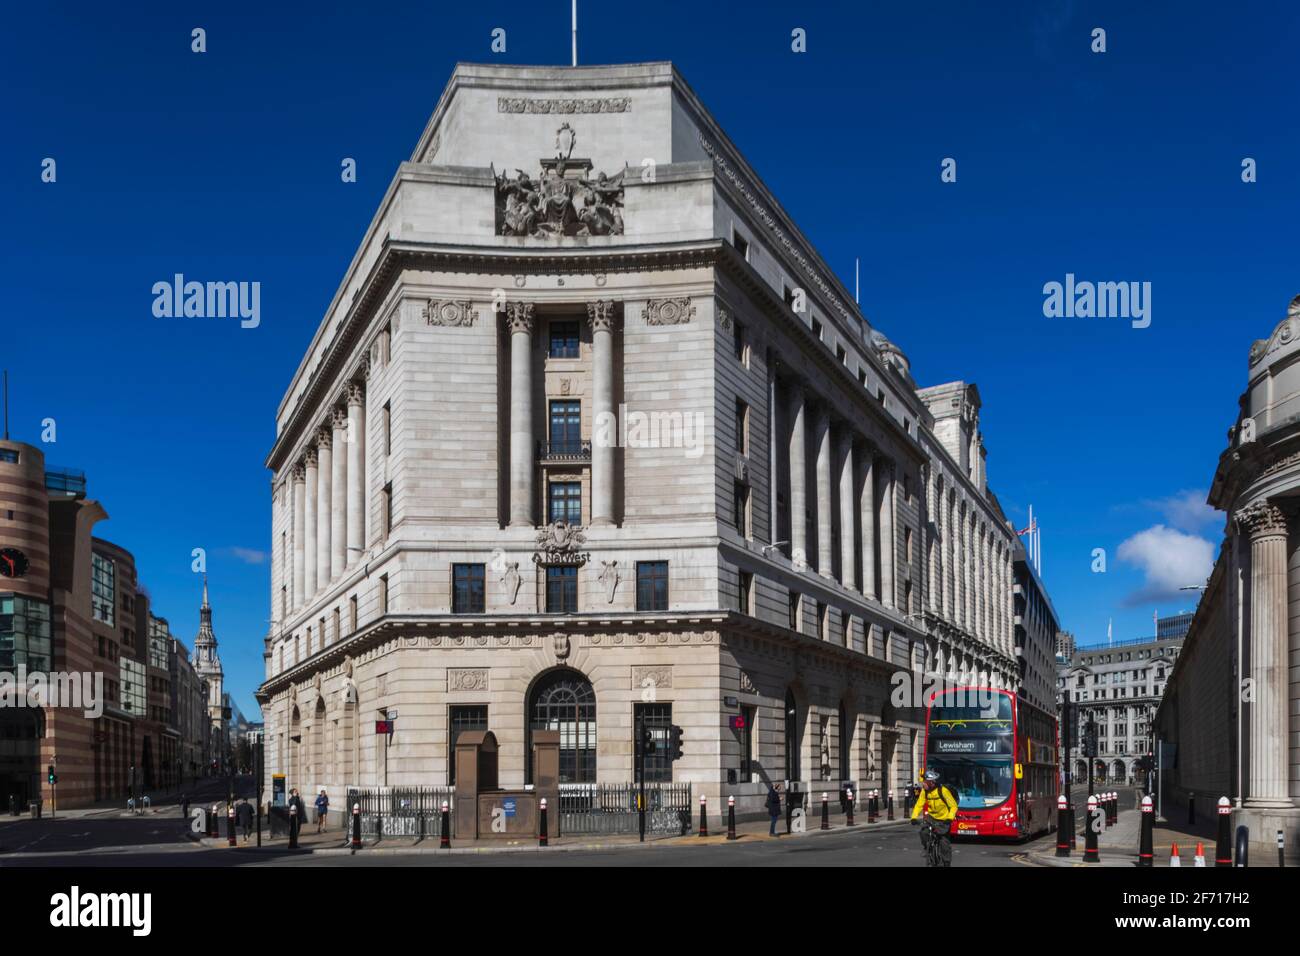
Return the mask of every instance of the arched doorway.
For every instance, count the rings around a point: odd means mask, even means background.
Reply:
[[[537,730],[557,730],[560,735],[559,762],[559,783],[595,783],[597,773],[597,727],[596,698],[592,684],[584,675],[574,669],[560,668],[545,675],[537,681],[529,696],[526,750],[526,782],[533,783],[532,752],[532,731]]]
[[[797,701],[792,689],[788,689],[785,699],[784,722],[785,768],[785,775],[787,780],[794,781],[800,779],[800,725]]]
[[[324,742],[326,718],[326,711],[323,698],[318,696],[315,709],[312,730],[312,772],[315,788],[322,786],[325,776],[325,747]]]
[[[294,705],[291,712],[288,748],[288,787],[299,787],[303,782],[299,779],[302,771],[301,753],[302,739],[301,716],[298,706]]]

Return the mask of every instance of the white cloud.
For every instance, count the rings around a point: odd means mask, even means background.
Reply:
[[[1223,520],[1222,515],[1206,502],[1207,494],[1206,490],[1188,489],[1164,498],[1143,502],[1148,506],[1160,512],[1169,524],[1176,528],[1186,531],[1193,531]]]
[[[228,550],[235,558],[247,564],[256,565],[266,563],[269,559],[269,554],[263,551],[235,546],[231,546]]]
[[[1165,599],[1177,596],[1181,587],[1204,584],[1213,567],[1214,545],[1209,540],[1162,525],[1156,525],[1127,538],[1118,548],[1118,558],[1142,569],[1145,579],[1143,588],[1129,597],[1126,602],[1130,605],[1152,600]]]

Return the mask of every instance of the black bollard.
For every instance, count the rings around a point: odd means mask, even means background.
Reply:
[[[1153,867],[1153,839],[1154,807],[1150,795],[1142,798],[1141,813],[1141,821],[1139,855],[1138,862],[1139,867]]]
[[[547,800],[543,796],[539,803],[539,846],[544,847],[548,846]]]
[[[830,830],[829,817],[828,793],[823,792],[822,797],[822,803],[821,824],[820,829],[825,830]]]
[[[855,796],[853,791],[850,788],[847,792],[847,802],[846,806],[847,812],[847,825],[851,827],[855,825],[854,814],[854,806]]]
[[[1285,842],[1284,831],[1281,829],[1276,830],[1278,857],[1278,864],[1279,868],[1285,868],[1285,855],[1284,857]]]
[[[233,847],[237,845],[236,834],[235,809],[233,803],[228,806],[227,818],[228,846]]]
[[[183,796],[180,805],[181,813],[183,819],[188,820],[189,818],[189,802],[187,796]]]
[[[290,806],[289,821],[289,841],[288,848],[293,849],[298,848],[298,833],[299,823],[297,815],[297,806],[296,803]]]
[[[359,803],[354,803],[352,811],[352,835],[351,846],[354,851],[362,848],[361,817]]]
[[[894,791],[892,790],[888,792],[887,815],[886,819],[891,821],[895,819],[894,810]]]
[[[1194,793],[1189,794],[1187,820],[1188,825],[1191,826],[1195,824],[1195,797]]]
[[[1230,823],[1231,807],[1228,799],[1225,795],[1218,801],[1218,828],[1215,861],[1215,868],[1232,866],[1230,839]]]
[[[1235,867],[1248,867],[1249,828],[1244,824],[1238,826],[1236,832],[1236,850]]]
[[[727,836],[728,841],[737,839],[736,830],[734,804],[735,803],[734,796],[728,795],[728,813]],[[825,801],[823,805],[825,808]]]
[[[876,797],[877,791],[873,790],[869,792],[868,805],[868,823],[875,823],[877,819],[877,810]]]
[[[213,803],[209,817],[209,836],[215,838],[219,836],[219,825],[217,821],[217,805]]]
[[[450,822],[449,803],[444,800],[441,805],[441,821],[440,848],[450,848]]]
[[[1110,792],[1108,801],[1109,815],[1107,822],[1107,826],[1113,826],[1117,824],[1118,818],[1118,794],[1115,792]]]
[[[1096,796],[1089,796],[1087,805],[1086,818],[1085,847],[1083,858],[1084,862],[1099,862],[1098,837],[1104,812],[1100,807]]]
[[[1068,809],[1066,797],[1062,794],[1058,799],[1058,831],[1056,857],[1068,857],[1070,853],[1068,821]]]
[[[708,837],[707,816],[707,797],[703,794],[700,795],[700,819],[698,833],[700,837]],[[789,826],[787,815],[787,831]]]

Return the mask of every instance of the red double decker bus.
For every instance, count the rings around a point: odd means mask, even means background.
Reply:
[[[925,769],[935,770],[957,799],[959,807],[951,836],[1029,837],[1054,828],[1056,803],[1059,791],[1057,717],[1006,690],[981,687],[957,687],[932,693],[926,709]]]

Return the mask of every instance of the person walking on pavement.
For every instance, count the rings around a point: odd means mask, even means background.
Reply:
[[[243,833],[244,843],[248,842],[253,825],[253,809],[246,796],[236,808],[236,816],[238,824]]]
[[[766,802],[770,823],[769,836],[774,837],[778,836],[776,829],[782,806],[779,783],[774,783],[769,786]]]
[[[189,800],[187,794],[183,794],[180,803],[180,807],[183,819],[189,820]]]
[[[315,806],[317,811],[317,833],[321,833],[325,827],[329,805],[329,801],[325,789],[322,789],[315,802]]]

